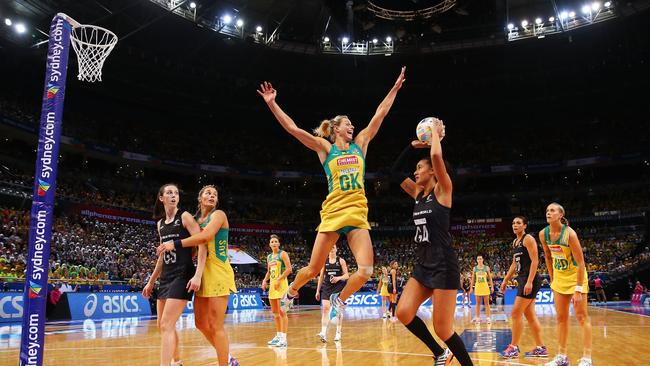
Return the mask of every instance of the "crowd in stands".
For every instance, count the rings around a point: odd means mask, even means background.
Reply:
[[[60,216],[55,219],[50,260],[50,278],[52,282],[95,285],[115,283],[127,283],[136,289],[144,284],[155,265],[154,244],[159,240],[152,225],[105,222],[93,218],[78,216]],[[589,271],[620,272],[650,261],[650,250],[645,246],[643,226],[627,226],[603,227],[589,226],[576,228],[581,239]],[[0,240],[0,275],[5,282],[20,281],[24,275],[28,224],[29,218],[28,211],[2,207],[0,211],[1,215]],[[454,245],[457,250],[462,272],[469,275],[480,253],[496,278],[503,278],[510,265],[512,256],[512,235],[506,234],[497,235],[454,236]],[[415,258],[416,249],[409,232],[393,233],[377,232],[372,235],[377,276],[382,266],[387,266],[393,260],[398,261],[400,274],[406,279],[410,276]],[[251,273],[237,273],[237,287],[257,287],[266,270],[266,257],[270,252],[268,235],[255,235],[232,232],[230,238],[230,244],[238,247],[260,262],[259,268]],[[309,262],[312,238],[300,233],[281,235],[281,249],[289,253],[294,271],[304,266]],[[350,271],[356,270],[356,264],[344,238],[338,242],[338,254],[347,260]],[[540,258],[540,273],[546,273],[544,261]]]

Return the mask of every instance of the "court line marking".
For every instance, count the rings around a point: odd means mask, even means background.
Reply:
[[[605,308],[601,308],[604,310],[613,311],[619,313],[635,316],[650,317],[650,315],[634,313],[624,311],[615,309]]]
[[[90,351],[114,349],[159,349],[161,346],[116,346],[114,347],[80,347],[58,348],[46,348],[45,351],[77,351],[81,350]],[[432,355],[428,354],[424,354],[404,352],[398,352],[374,350],[345,349],[341,347],[340,352],[370,353],[383,354],[389,354],[422,357],[432,358]],[[530,366],[530,364],[519,363],[508,360],[496,360],[471,357],[471,359],[475,361],[488,362],[499,365],[517,365]],[[274,348],[267,346],[247,346],[237,347],[236,345],[230,348],[243,350],[250,349],[264,349],[271,350]],[[287,347],[286,350],[298,350],[315,351],[320,352],[321,349],[317,348],[297,347]],[[183,348],[212,348],[208,346],[184,345]],[[333,348],[321,348],[330,351],[339,351],[339,349]],[[9,350],[4,350],[0,352],[6,352]],[[485,352],[477,352],[481,354]],[[243,359],[246,357],[240,357]]]

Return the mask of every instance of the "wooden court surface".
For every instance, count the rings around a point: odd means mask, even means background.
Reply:
[[[228,315],[226,328],[231,342],[231,352],[243,365],[300,366],[316,365],[320,366],[423,365],[433,365],[429,351],[398,322],[394,323],[380,318],[378,308],[348,308],[343,325],[343,338],[341,342],[321,343],[316,335],[320,329],[320,314],[317,308],[291,310],[289,318],[289,347],[285,349],[270,348],[265,344],[276,333],[269,310],[247,310]],[[49,324],[46,329],[45,365],[113,365],[117,366],[138,365],[159,365],[159,336],[154,319],[123,318],[117,319]],[[646,365],[648,361],[642,356],[650,341],[650,317],[590,306],[594,344],[593,359],[595,365]],[[500,359],[496,351],[511,340],[507,321],[496,321],[491,324],[473,325],[474,309],[457,308],[455,327],[470,349],[478,350],[471,353],[475,365],[540,365],[545,361],[521,358],[507,361]],[[176,326],[181,340],[182,358],[184,366],[199,365],[217,365],[214,351],[194,327],[192,315],[185,315]],[[20,329],[20,324],[12,326],[0,326],[0,365],[17,365],[20,337],[16,334]],[[556,350],[554,312],[552,305],[538,306],[538,312],[543,329],[543,336],[552,356]],[[569,340],[569,356],[573,366],[581,355],[580,329],[576,320],[572,319]],[[525,329],[520,347],[523,353],[533,347],[533,341]],[[421,307],[420,315],[430,325],[430,310]],[[503,318],[510,308],[502,310],[494,308],[493,315]],[[334,329],[329,329],[329,338],[334,339]]]

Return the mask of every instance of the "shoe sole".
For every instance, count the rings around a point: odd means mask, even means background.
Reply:
[[[447,366],[451,365],[452,360],[453,362],[454,356],[452,352],[448,358],[445,363],[445,366]]]

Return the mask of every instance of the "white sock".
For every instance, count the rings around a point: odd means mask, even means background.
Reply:
[[[321,334],[325,335],[327,331],[327,326],[322,326],[321,329]]]
[[[287,333],[283,333],[281,332],[280,334],[281,340],[286,341],[287,339]]]
[[[280,332],[276,332],[276,337],[280,338],[282,333]]]

